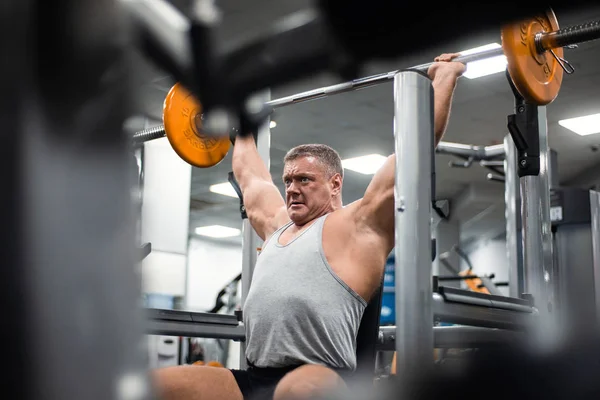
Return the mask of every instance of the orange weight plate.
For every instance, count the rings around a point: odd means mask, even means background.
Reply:
[[[163,122],[167,138],[175,151],[183,160],[192,165],[201,168],[206,168],[214,166],[221,162],[227,154],[231,145],[229,136],[219,137],[210,136],[202,133],[202,106],[192,94],[181,84],[177,83],[170,90],[165,99],[163,110]]]
[[[218,367],[222,368],[224,367],[223,364],[218,361],[210,361],[205,365],[213,367]]]
[[[547,32],[554,31],[559,29],[557,18],[552,10],[548,10],[546,14],[504,26],[501,31],[503,50],[508,62],[508,70],[515,87],[524,99],[532,104],[545,105],[551,103],[558,95],[563,80],[563,70],[559,63],[549,51],[538,53],[535,46],[535,34],[539,32]],[[554,52],[558,57],[563,58],[563,48],[555,48]]]

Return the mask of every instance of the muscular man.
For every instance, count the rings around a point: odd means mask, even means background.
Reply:
[[[236,138],[233,154],[233,170],[241,188],[249,220],[256,233],[265,241],[255,267],[252,284],[244,306],[248,370],[240,370],[195,366],[180,366],[158,370],[155,376],[159,393],[166,399],[293,399],[312,398],[345,387],[344,377],[356,367],[356,337],[363,311],[380,284],[387,258],[394,246],[394,187],[395,155],[391,155],[373,178],[362,198],[346,206],[342,203],[343,170],[338,152],[325,145],[301,145],[290,150],[284,160],[283,181],[285,185],[285,200],[281,195],[259,155],[253,138]],[[454,89],[465,68],[463,64],[451,61],[458,54],[442,54],[427,71],[434,89],[434,128],[436,145],[440,141],[447,126]]]

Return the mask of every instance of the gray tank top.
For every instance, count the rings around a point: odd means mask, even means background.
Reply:
[[[244,306],[243,314],[246,332],[246,357],[248,362],[258,367],[282,367],[303,364],[319,364],[334,368],[356,370],[356,339],[360,322],[367,302],[337,276],[326,260],[322,245],[322,230],[327,214],[317,220],[285,246],[278,242],[282,232],[290,226],[291,222],[277,230],[264,244],[256,263],[251,285]]]

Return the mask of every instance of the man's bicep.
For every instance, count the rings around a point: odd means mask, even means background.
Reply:
[[[272,182],[256,179],[249,183],[243,190],[243,199],[247,214],[252,226],[257,233],[263,240],[286,222],[287,213],[282,212],[286,209],[284,200],[278,189]]]
[[[359,228],[365,228],[384,236],[393,238],[394,220],[394,186],[395,156],[393,155],[388,157],[385,163],[375,175],[366,190],[364,197],[353,207],[356,207],[354,214]]]
[[[383,235],[393,235],[395,213],[394,215],[394,192],[392,187],[391,189],[379,191],[370,195],[367,192],[364,197],[358,202],[354,213],[356,221],[358,227],[366,228]]]

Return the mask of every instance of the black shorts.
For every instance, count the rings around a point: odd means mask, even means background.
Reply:
[[[236,381],[243,396],[244,400],[272,400],[276,386],[283,377],[288,373],[301,366],[301,365],[279,368],[261,368],[253,366],[248,366],[247,370],[230,369]],[[354,374],[350,371],[333,369],[340,375],[342,379],[346,380]]]
[[[230,369],[236,381],[243,396],[244,400],[271,400],[273,396],[276,387],[279,382],[287,373],[292,371],[301,365],[292,367],[276,368],[261,368],[250,366],[245,370],[234,369]]]

